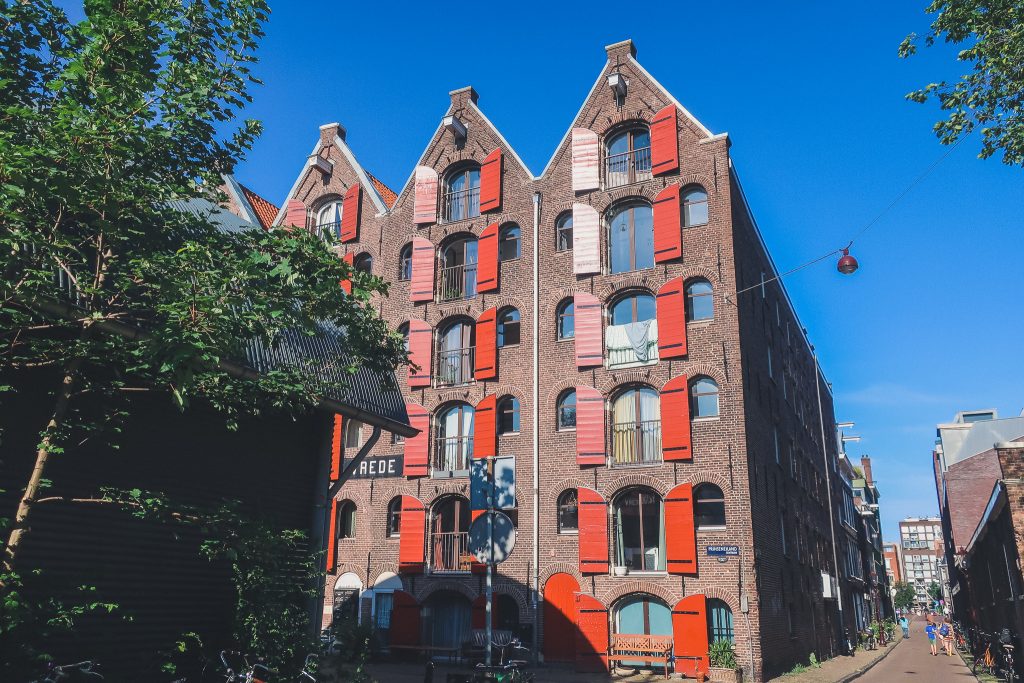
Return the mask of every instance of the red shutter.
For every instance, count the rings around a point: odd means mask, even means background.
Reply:
[[[664,284],[658,291],[656,301],[658,332],[659,358],[663,360],[671,358],[685,357],[687,353],[687,333],[685,313],[685,300],[684,283],[682,277],[677,277]]]
[[[598,274],[601,270],[600,245],[600,220],[597,210],[588,204],[575,203],[572,210],[573,214],[573,271],[575,275]]]
[[[418,165],[415,170],[414,201],[414,224],[426,224],[436,222],[437,214],[438,176],[437,172],[431,168]]]
[[[480,563],[473,559],[470,564],[470,571],[475,574],[486,574],[487,565],[483,563]],[[471,523],[486,512],[483,510],[471,510]],[[485,623],[481,618],[481,624]],[[479,628],[485,628],[482,624]],[[474,602],[474,611],[476,608]],[[468,548],[466,553],[469,553]],[[484,599],[482,597],[477,599]],[[474,628],[478,628],[475,625]]]
[[[706,597],[702,594],[695,594],[684,598],[677,603],[672,611],[673,636],[676,661],[675,671],[696,679],[698,671],[708,672],[709,668],[708,652],[709,646],[708,639],[706,611]]]
[[[417,237],[412,240],[412,252],[410,292],[410,300],[415,303],[432,301],[433,297],[435,262],[435,249],[433,244],[425,238]]]
[[[680,484],[670,491],[665,500],[666,554],[668,574],[697,575],[697,560],[692,484]]]
[[[568,636],[576,631],[577,620],[575,595],[581,590],[579,584],[572,575],[560,572],[552,575],[544,585],[543,598],[543,631],[544,635],[543,650],[545,661],[555,662],[575,661],[575,652],[576,638]]]
[[[352,291],[352,285],[351,281],[347,279],[342,279],[340,285],[345,293],[351,295]],[[343,256],[343,261],[351,268],[354,264],[354,254],[350,253]]]
[[[667,461],[692,461],[692,442],[688,382],[688,375],[682,375],[674,378],[665,384],[660,393],[660,415],[662,427],[662,437],[663,459]]]
[[[476,406],[474,414],[474,429],[473,458],[484,458],[496,455],[496,417],[497,395],[485,396]]]
[[[596,673],[608,672],[609,625],[608,610],[598,599],[590,595],[581,593],[576,595],[577,626],[576,633],[576,670],[581,672]]]
[[[498,240],[498,223],[487,226],[481,233],[477,245],[478,260],[477,271],[477,292],[483,292],[497,291],[499,287]]]
[[[500,208],[502,201],[502,153],[500,148],[492,151],[483,161],[480,171],[480,192],[479,203],[481,212],[489,212]]]
[[[655,114],[651,127],[651,151],[652,171],[655,176],[678,170],[679,164],[677,124],[677,113],[675,105],[670,104]]]
[[[602,305],[599,299],[590,294],[581,292],[574,295],[574,340],[576,363],[578,368],[598,366],[603,363],[602,315]]]
[[[356,183],[344,194],[340,240],[343,242],[349,242],[358,239],[358,231],[360,222],[361,204],[361,200],[362,194],[360,185]]]
[[[407,403],[407,412],[409,417],[410,425],[420,431],[416,436],[406,437],[404,445],[404,472],[407,477],[424,476],[428,475],[429,415],[425,408],[415,403]]]
[[[475,334],[476,343],[475,356],[475,380],[497,379],[497,309],[493,307],[484,311],[477,320]]]
[[[333,572],[336,566],[337,518],[337,500],[332,500],[330,508],[330,516],[328,534],[328,540],[326,558],[326,572]]]
[[[420,367],[415,371],[412,366],[408,366],[408,384],[409,388],[420,387],[429,387],[431,383],[432,367],[433,328],[425,320],[413,319],[408,322],[409,336],[409,360]]]
[[[420,606],[411,595],[403,591],[395,591],[392,596],[392,608],[388,640],[390,645],[415,646],[420,644],[421,626]]]
[[[577,465],[602,465],[606,464],[605,441],[605,427],[604,422],[605,414],[604,399],[600,391],[592,387],[586,386],[577,386],[576,391],[577,404],[576,411],[577,424],[576,429]]]
[[[333,422],[332,439],[330,469],[329,477],[330,481],[337,481],[340,477],[341,472],[343,427],[343,416],[335,414]]]
[[[307,224],[307,213],[305,205],[301,201],[294,199],[289,199],[286,204],[286,209],[283,221],[283,225],[287,227],[292,227],[305,228]]]
[[[600,183],[599,137],[597,133],[585,128],[572,128],[571,134],[572,185],[574,193],[598,188]]]
[[[426,513],[424,505],[416,498],[412,496],[403,495],[400,522],[399,571],[406,573],[422,573],[425,563],[425,535]]]
[[[584,574],[608,573],[608,559],[607,502],[597,491],[587,488],[578,488],[578,559],[580,572]]]
[[[654,254],[655,263],[661,263],[682,257],[681,223],[680,186],[672,183],[659,192],[654,201],[653,208]]]

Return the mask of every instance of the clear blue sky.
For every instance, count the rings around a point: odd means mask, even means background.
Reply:
[[[862,3],[772,3],[652,4],[649,11],[616,3],[501,2],[470,5],[275,1],[258,73],[265,82],[247,115],[265,121],[265,133],[236,176],[277,204],[283,199],[323,123],[339,120],[348,130],[349,143],[365,167],[399,191],[446,108],[450,89],[472,84],[480,94],[480,105],[536,174],[543,169],[605,61],[603,45],[632,37],[641,63],[714,133],[730,132],[733,158],[776,264],[784,271],[843,244],[945,151],[930,131],[938,109],[905,101],[903,95],[917,86],[961,73],[948,48],[928,50],[908,62],[896,58],[897,45],[907,33],[927,29],[926,2],[873,0]],[[894,538],[900,517],[937,513],[929,466],[936,422],[948,421],[957,410],[992,407],[1012,416],[1024,409],[1024,313],[1020,259],[1024,257],[1024,170],[977,159],[977,139],[964,142],[922,183],[859,240],[854,250],[862,269],[851,278],[838,275],[831,259],[787,278],[786,285],[835,389],[837,419],[855,421],[862,443],[849,445],[852,455],[871,454],[881,493],[885,538]]]

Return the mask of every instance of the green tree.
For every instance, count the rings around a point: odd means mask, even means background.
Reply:
[[[929,586],[927,591],[929,598],[933,601],[938,601],[943,599],[943,595],[941,587],[938,582],[932,581]]]
[[[6,538],[3,571],[12,572],[46,477],[47,462],[84,438],[107,438],[113,446],[117,422],[127,416],[134,391],[162,391],[182,409],[197,401],[222,411],[231,425],[240,413],[305,412],[329,389],[300,363],[258,376],[237,364],[250,340],[273,344],[286,329],[311,334],[320,320],[345,328],[349,358],[333,361],[351,373],[360,365],[391,369],[406,359],[401,342],[369,305],[371,296],[387,294],[383,281],[353,270],[334,254],[331,247],[305,231],[224,231],[209,214],[172,210],[170,201],[215,196],[222,174],[230,172],[261,130],[258,121],[237,119],[257,82],[251,72],[269,9],[263,0],[85,0],[85,20],[75,25],[50,0],[0,0],[0,381],[10,406],[26,388],[48,387],[53,403],[39,433],[35,465]],[[352,280],[353,295],[345,295],[337,283]]]
[[[980,158],[989,158],[1001,150],[1003,163],[1010,165],[1024,165],[1024,17],[1024,3],[1020,0],[933,0],[925,11],[936,14],[924,39],[924,45],[929,47],[940,41],[961,47],[956,58],[968,71],[952,82],[942,81],[932,83],[907,95],[908,99],[922,104],[934,96],[948,116],[935,124],[934,129],[942,144],[951,144],[979,128],[983,137]],[[904,59],[916,53],[918,36],[912,33],[899,46],[898,55]]]
[[[906,582],[897,582],[895,585],[894,605],[896,609],[903,610],[909,609],[915,605],[916,594],[913,586]]]

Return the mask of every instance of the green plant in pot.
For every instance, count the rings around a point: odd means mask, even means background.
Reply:
[[[725,639],[716,641],[709,647],[709,659],[711,667],[735,670],[737,667],[735,652],[732,643]]]

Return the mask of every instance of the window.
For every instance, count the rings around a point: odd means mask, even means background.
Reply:
[[[497,428],[498,434],[503,434],[518,433],[520,430],[520,408],[519,401],[514,397],[509,396],[500,400],[497,407]]]
[[[372,273],[372,269],[373,259],[371,254],[365,252],[356,256],[353,263],[353,266],[356,271],[369,274]]]
[[[575,429],[576,425],[576,394],[575,390],[568,390],[562,394],[557,403],[557,428],[560,430]]]
[[[654,320],[656,316],[655,296],[644,292],[632,292],[612,302],[610,309],[610,323],[605,335],[605,342],[609,367],[623,366],[656,362],[658,358],[657,341],[657,327],[649,322]]]
[[[449,496],[438,501],[431,510],[429,546],[431,550],[430,568],[434,572],[469,572],[471,565],[471,556],[469,552],[468,531],[470,522],[470,502],[462,496]]]
[[[652,595],[641,593],[635,593],[622,598],[613,608],[613,618],[614,634],[631,635],[673,636],[671,609],[660,599]],[[639,666],[644,662],[638,661],[634,663],[623,663],[627,666]]]
[[[445,177],[442,213],[444,220],[451,222],[475,217],[480,215],[480,171],[478,165],[462,166],[449,174]]]
[[[433,469],[438,477],[467,476],[473,451],[473,432],[474,408],[466,403],[457,403],[441,410],[436,416],[436,441],[433,464]]]
[[[474,362],[475,326],[473,322],[460,320],[449,324],[441,329],[438,344],[437,360],[438,364],[436,379],[438,385],[455,385],[468,383],[474,380]]]
[[[438,276],[440,301],[452,301],[472,298],[476,295],[478,264],[478,245],[475,237],[460,236],[449,242],[441,251],[441,261]]]
[[[631,293],[617,300],[611,307],[611,325],[622,325],[655,319],[656,313],[655,296],[645,293]]]
[[[399,326],[398,331],[403,337],[403,347],[406,352],[408,352],[410,347],[410,340],[409,323],[404,323]]]
[[[683,223],[683,227],[690,227],[707,224],[708,222],[708,203],[707,194],[703,187],[695,185],[684,189],[682,195]]]
[[[338,506],[337,533],[338,539],[345,539],[354,538],[355,534],[355,525],[356,505],[351,501],[344,501]]]
[[[568,489],[560,494],[557,501],[558,516],[557,521],[558,529],[558,533],[578,533],[578,494],[576,489]]]
[[[509,346],[520,345],[520,312],[515,308],[510,307],[503,309],[499,313],[497,323],[497,345],[499,348]]]
[[[719,487],[713,484],[706,483],[698,486],[694,492],[696,525],[698,529],[713,528],[721,528],[726,526],[724,495]]]
[[[386,530],[387,536],[392,538],[400,536],[400,532],[402,501],[401,496],[395,496],[389,503],[387,510]]]
[[[631,488],[622,492],[614,499],[612,508],[615,545],[615,561],[617,566],[624,566],[633,571],[665,571],[665,557],[664,512],[662,499],[656,492],[645,488]]]
[[[645,126],[636,126],[613,135],[607,139],[605,146],[605,188],[610,188],[650,179],[651,173],[650,130]]]
[[[608,223],[611,273],[620,273],[650,268],[654,267],[653,222],[652,206],[644,202],[631,202],[618,207],[609,212]]]
[[[707,377],[698,377],[692,382],[691,397],[691,413],[694,418],[718,417],[719,413],[719,387],[715,381]]]
[[[519,226],[515,224],[510,224],[503,227],[499,234],[499,238],[498,255],[499,261],[506,261],[518,259],[521,255],[521,230]]]
[[[615,398],[612,404],[612,464],[616,466],[660,463],[662,459],[660,410],[660,399],[657,391],[649,387],[633,387],[622,392]]]
[[[344,438],[343,443],[345,451],[353,451],[357,449],[361,446],[361,435],[362,423],[356,420],[345,419],[344,428]],[[350,452],[348,457],[353,457],[356,453]]]
[[[708,621],[708,639],[710,644],[722,640],[734,643],[735,639],[733,624],[733,615],[731,609],[727,603],[719,599],[709,598],[706,603],[706,610]]]
[[[714,306],[713,291],[711,283],[704,279],[695,279],[687,283],[685,292],[686,318],[688,322],[714,319]]]
[[[326,203],[317,213],[315,230],[317,235],[325,239],[329,237],[337,239],[340,239],[341,227],[341,223],[343,212],[343,202],[339,200]]]
[[[573,217],[571,212],[565,212],[557,218],[555,225],[556,229],[556,251],[568,251],[573,249]]]
[[[412,272],[412,244],[407,244],[401,248],[399,259],[399,266],[398,281],[406,281],[411,280]]]
[[[557,339],[570,339],[574,337],[574,302],[571,298],[561,301],[557,309]]]

